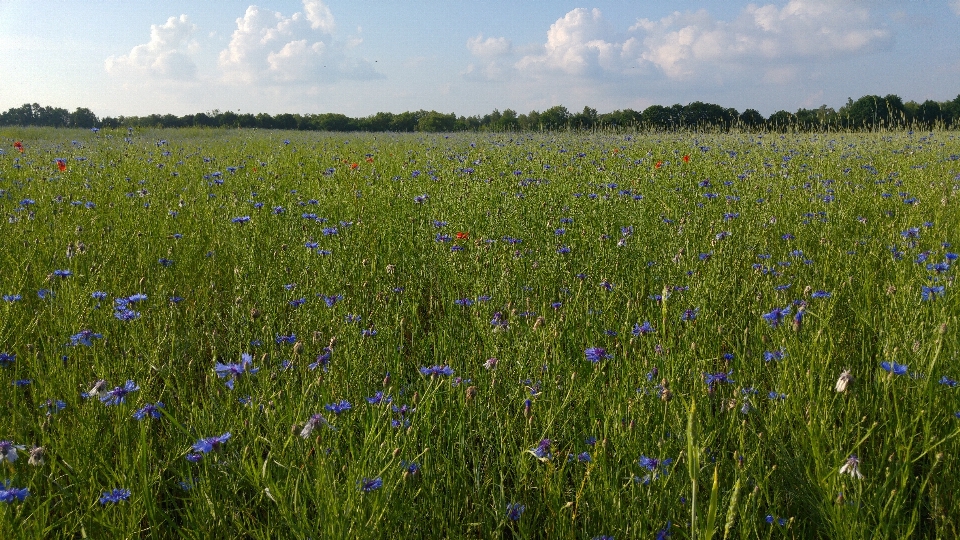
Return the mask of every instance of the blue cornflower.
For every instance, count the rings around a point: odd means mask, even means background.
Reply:
[[[404,475],[415,475],[419,473],[421,469],[421,465],[416,462],[409,462],[405,460],[401,460],[401,466],[404,470]]]
[[[73,346],[81,345],[88,346],[92,346],[92,339],[102,339],[103,335],[99,333],[96,333],[90,330],[82,330],[79,332],[70,336],[70,345]]]
[[[568,246],[560,246],[557,250],[558,255],[559,254],[568,254],[571,252],[571,248]]]
[[[55,297],[56,296],[54,292],[52,290],[48,289],[39,289],[37,292],[38,298],[42,299],[51,298]]]
[[[735,382],[732,378],[732,370],[728,372],[704,373],[704,381],[709,387],[713,387],[719,384],[727,384]]]
[[[763,314],[762,318],[767,321],[772,328],[778,327],[784,319],[790,315],[791,311],[790,305],[782,308],[774,308],[771,312]]]
[[[192,448],[197,454],[203,454],[218,450],[232,436],[230,432],[227,432],[222,435],[201,439],[194,444]],[[187,459],[190,459],[189,454]]]
[[[25,450],[25,446],[15,444],[11,441],[2,440],[4,441],[0,441],[0,463],[7,461],[10,463],[14,463],[18,458],[17,450]]]
[[[318,367],[322,367],[325,372],[328,368],[328,364],[332,356],[332,348],[328,346],[329,347],[325,347],[317,357],[315,362],[307,366],[309,370],[314,370]]]
[[[338,229],[335,227],[327,227],[322,229],[322,233],[325,237],[326,236],[338,235]]]
[[[921,297],[921,301],[927,301],[935,299],[938,296],[944,296],[945,292],[945,286],[934,286],[930,287],[926,286],[922,286]]]
[[[422,194],[414,197],[413,201],[418,204],[421,204],[425,202],[430,198],[427,194]]]
[[[418,368],[422,375],[431,377],[432,378],[436,378],[446,376],[451,376],[455,373],[451,367],[443,365],[434,365],[429,367],[425,366]]]
[[[123,387],[119,386],[105,393],[100,397],[100,401],[104,403],[107,406],[117,405],[125,402],[126,395],[140,389],[132,380],[127,380]]]
[[[328,411],[338,415],[351,409],[352,407],[349,401],[345,400],[340,400],[340,401],[325,405],[324,408]]]
[[[306,298],[299,298],[289,301],[288,303],[291,307],[296,308],[300,306],[306,302]]]
[[[364,477],[358,482],[358,486],[361,492],[370,492],[378,489],[383,486],[382,477],[370,478]]]
[[[28,386],[32,383],[32,379],[19,379],[13,381],[12,384],[17,387],[23,387]]]
[[[22,295],[18,294],[7,294],[2,296],[2,300],[9,302],[14,302],[22,300]]]
[[[322,300],[323,300],[327,307],[333,307],[336,303],[340,301],[344,298],[342,294],[339,294],[331,296],[321,295]]]
[[[163,402],[158,402],[155,404],[147,404],[133,414],[133,419],[142,420],[149,416],[159,420],[161,416],[159,409],[164,407]]]
[[[822,290],[817,290],[812,293],[811,296],[814,299],[829,298],[833,295],[831,294],[833,293]]]
[[[374,405],[382,403],[380,402],[391,403],[393,399],[389,396],[385,396],[382,391],[377,391],[373,396],[365,398],[368,403]]]
[[[0,502],[11,503],[15,500],[22,501],[29,495],[29,490],[26,488],[18,488],[10,486],[10,480],[3,482],[3,486],[0,490]]]
[[[110,491],[104,491],[98,502],[104,505],[111,503],[117,503],[127,501],[131,495],[129,489],[117,488]]]
[[[778,361],[783,359],[787,354],[785,350],[781,349],[776,351],[765,351],[763,355],[764,361],[768,362],[773,361]]]
[[[0,352],[0,367],[7,367],[11,365],[15,362],[16,358],[16,354],[4,352]]]
[[[549,460],[552,456],[549,450],[552,445],[552,441],[549,439],[542,439],[537,446],[532,449],[527,451],[539,459],[544,460]]]
[[[699,308],[695,309],[689,309],[685,310],[681,316],[681,320],[686,322],[695,320],[699,312]]]
[[[599,347],[590,347],[584,350],[586,359],[594,363],[598,363],[602,360],[612,358],[612,355],[608,354],[605,348]]]
[[[56,269],[58,270],[54,270],[53,275],[58,277],[65,278],[69,277],[72,275],[72,271],[68,269]]]
[[[507,518],[513,521],[518,521],[525,509],[525,506],[519,503],[508,503],[506,507],[506,512]]]
[[[241,216],[239,217],[235,217],[231,219],[232,224],[233,223],[238,223],[242,224],[246,223],[250,221],[250,216]]]
[[[456,299],[454,302],[455,305],[468,307],[472,305],[474,303],[472,299],[468,298],[459,298],[461,299]]]
[[[772,391],[768,393],[768,398],[772,400],[784,400],[788,397],[787,396],[786,394],[778,393],[776,391]]]
[[[885,361],[880,364],[881,368],[890,373],[897,375],[903,375],[907,374],[908,370],[908,365],[899,364],[896,362],[887,362]]]
[[[666,525],[663,529],[658,530],[655,537],[655,540],[665,540],[671,536],[670,530],[671,524],[669,520]]]
[[[247,367],[252,363],[252,356],[246,352],[241,355],[241,363],[225,364],[217,362],[215,365],[215,371],[219,378],[229,378],[225,383],[228,388],[232,390],[236,379],[245,373],[256,374],[260,368]]]
[[[276,336],[275,341],[278,344],[292,344],[296,343],[296,336],[292,332],[289,336],[279,335]]]
[[[915,238],[919,237],[920,230],[916,227],[912,227],[900,233],[903,238]]]
[[[946,376],[942,376],[940,380],[939,381],[940,384],[945,385],[952,388],[952,387],[956,387],[959,383],[957,381]]]
[[[91,294],[92,299],[101,300],[106,299],[108,295],[106,292],[100,291],[96,291]]]

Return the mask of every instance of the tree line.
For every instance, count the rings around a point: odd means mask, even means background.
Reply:
[[[850,98],[838,111],[825,105],[815,109],[800,109],[793,113],[782,110],[765,117],[752,108],[743,111],[703,102],[669,106],[653,105],[641,111],[626,109],[601,114],[588,106],[579,112],[572,112],[562,105],[520,115],[511,109],[497,110],[485,115],[465,116],[423,110],[398,113],[380,112],[370,116],[354,118],[338,113],[308,114],[243,114],[216,110],[181,116],[171,114],[140,116],[98,117],[88,108],[78,108],[74,111],[35,104],[26,104],[0,113],[0,125],[93,128],[153,127],[170,128],[182,127],[247,128],[326,131],[415,132],[630,129],[663,130],[714,130],[803,131],[954,128],[960,126],[960,95],[951,101],[904,102],[898,95],[866,95],[855,101]]]

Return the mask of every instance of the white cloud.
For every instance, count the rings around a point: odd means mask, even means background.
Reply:
[[[126,55],[108,57],[105,62],[105,68],[108,73],[119,76],[129,76],[184,80],[193,79],[196,75],[196,65],[190,55],[199,48],[193,37],[198,27],[191,23],[185,14],[179,17],[171,17],[162,25],[151,25],[149,42],[136,46]]]
[[[335,28],[335,24],[333,15],[329,8],[320,0],[303,0],[304,9],[306,13],[306,18],[311,24],[311,29],[320,30],[326,33],[332,33]]]
[[[349,58],[344,53],[344,45],[336,41],[332,35],[335,25],[333,15],[321,1],[304,0],[306,15],[298,12],[289,17],[277,12],[265,11],[254,5],[248,7],[243,17],[236,19],[237,26],[226,49],[220,51],[219,62],[225,81],[240,84],[269,84],[292,83],[313,84],[328,83],[340,79],[367,79],[380,77],[368,62]],[[363,41],[353,37],[345,46],[355,47]]]
[[[783,66],[784,62],[820,61],[841,56],[875,51],[890,43],[892,36],[890,31],[874,22],[869,11],[852,2],[820,0],[792,0],[782,7],[771,4],[760,6],[750,4],[732,21],[717,20],[704,10],[693,12],[677,12],[657,21],[639,19],[622,37],[613,31],[598,9],[575,8],[551,25],[541,52],[525,56],[514,66],[521,71],[553,71],[568,75],[591,76],[644,74],[655,68],[671,79],[718,79],[726,70],[751,69],[766,73],[765,80],[777,83],[793,80],[792,66]]]
[[[508,63],[513,51],[512,42],[504,37],[495,38],[491,37],[484,39],[482,33],[467,40],[467,48],[474,57],[478,59],[480,65],[473,63],[468,65],[461,75],[470,80],[500,80],[510,67]]]

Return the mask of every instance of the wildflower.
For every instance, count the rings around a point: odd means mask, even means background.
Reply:
[[[193,455],[200,455],[214,451],[219,450],[222,445],[232,436],[230,432],[227,432],[222,435],[201,439],[195,443],[192,447],[197,454],[190,454]],[[188,459],[190,459],[190,455],[188,455]]]
[[[328,364],[332,356],[332,348],[328,346],[323,349],[321,353],[317,357],[315,362],[307,366],[309,370],[315,370],[318,366],[322,367],[325,372],[328,368]]]
[[[290,334],[289,336],[277,335],[275,339],[276,344],[296,344],[296,334]]]
[[[689,322],[695,320],[699,312],[699,308],[695,309],[689,309],[685,310],[683,314],[681,314],[681,321]]]
[[[608,354],[604,348],[600,347],[591,347],[584,350],[586,359],[594,363],[598,363],[602,360],[612,358],[612,355]]]
[[[60,158],[54,159],[58,169],[58,170],[62,172],[66,170],[67,166],[67,162],[66,159]]]
[[[859,469],[859,458],[854,454],[849,457],[839,470],[840,474],[847,474],[856,479],[862,479],[863,476]]]
[[[840,375],[836,383],[835,388],[836,392],[843,393],[847,390],[849,385],[853,382],[853,377],[849,370],[844,370]]]
[[[735,382],[732,378],[732,371],[728,372],[704,373],[704,381],[708,386],[712,388],[719,384],[729,384]]]
[[[450,376],[454,374],[454,370],[448,366],[435,365],[428,367],[424,366],[419,369],[422,375],[426,376],[430,376],[432,378],[436,378],[444,376]]]
[[[125,396],[131,392],[138,391],[139,387],[131,380],[127,380],[123,387],[119,386],[105,393],[99,400],[108,406],[115,405],[125,402]]]
[[[131,492],[127,489],[118,488],[110,491],[104,491],[98,502],[104,505],[111,503],[117,503],[127,501],[131,495]]]
[[[765,362],[776,361],[781,360],[787,356],[786,351],[782,349],[775,351],[764,351],[763,357]]]
[[[233,364],[224,364],[217,362],[215,365],[215,371],[220,379],[229,377],[225,384],[229,389],[233,389],[236,378],[237,378],[245,373],[256,374],[260,369],[251,367],[248,371],[247,366],[252,363],[252,356],[246,352],[241,355],[241,362]]]
[[[95,333],[90,330],[82,330],[79,332],[70,336],[70,345],[73,346],[81,345],[88,346],[92,346],[92,339],[102,339],[103,335],[99,333]]]
[[[774,308],[771,312],[763,314],[762,318],[767,321],[772,328],[778,327],[785,317],[789,316],[791,312],[790,305],[783,308]]]
[[[364,477],[361,481],[358,482],[359,488],[362,492],[370,492],[378,489],[383,486],[382,477],[371,478],[373,479]]]
[[[405,469],[403,474],[406,476],[411,475],[415,475],[419,473],[421,469],[421,465],[416,462],[409,462],[405,460],[401,460],[401,467]]]
[[[513,521],[518,521],[525,509],[525,506],[519,503],[508,503],[506,507],[506,512],[507,518]]]
[[[671,534],[669,531],[671,526],[671,522],[669,520],[666,525],[663,529],[658,530],[655,537],[655,540],[665,540],[671,536]]]
[[[923,286],[921,294],[922,294],[922,301],[928,301],[936,298],[936,296],[944,296],[944,286],[932,286],[934,287]]]
[[[4,352],[0,352],[0,367],[7,367],[11,365],[15,362],[16,358],[16,354]]]
[[[635,323],[632,332],[634,336],[649,335],[655,333],[656,331],[649,321],[644,321],[643,324]]]
[[[811,297],[815,299],[828,298],[832,297],[832,293],[825,291],[821,290],[817,290],[811,294]]]
[[[300,433],[301,438],[307,438],[320,423],[327,424],[326,419],[320,414],[314,414],[308,420],[305,424]]]
[[[163,402],[158,402],[155,404],[147,404],[133,414],[133,419],[142,420],[148,416],[157,419],[161,417],[159,409],[164,407]]]
[[[238,217],[231,218],[231,222],[234,223],[244,224],[250,221],[250,216],[242,216]]]
[[[14,146],[14,147],[18,152],[23,153],[24,151],[24,147],[21,141],[15,141]]]
[[[9,302],[14,302],[22,300],[22,295],[18,294],[7,294],[2,296],[2,300]]]
[[[885,361],[880,364],[881,368],[890,373],[897,375],[905,375],[908,371],[908,366],[896,363],[897,362],[887,362]]]
[[[106,380],[100,379],[95,382],[88,392],[81,392],[81,396],[85,399],[98,396],[106,388],[107,384]]]
[[[549,450],[553,442],[549,439],[542,439],[537,446],[532,449],[527,451],[537,458],[542,461],[548,461],[552,456]]]
[[[45,449],[42,447],[35,446],[30,449],[29,453],[28,464],[32,466],[42,466],[44,463],[44,457]]]
[[[939,379],[939,384],[944,385],[945,385],[952,388],[957,386],[958,382],[957,381],[946,376],[942,376],[940,380]]]
[[[340,401],[325,405],[324,408],[328,411],[338,415],[351,409],[352,407],[349,401],[345,400],[340,400]]]
[[[6,461],[13,463],[18,459],[17,450],[22,450],[26,448],[22,445],[17,445],[10,441],[0,441],[0,462]]]
[[[486,360],[483,365],[485,369],[490,370],[495,368],[498,362],[498,358],[492,357]]]
[[[20,488],[10,487],[10,481],[5,481],[2,488],[0,488],[0,502],[11,503],[15,500],[22,501],[29,495],[29,490],[26,488]]]

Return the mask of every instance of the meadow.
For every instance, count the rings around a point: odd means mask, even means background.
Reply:
[[[960,246],[960,140],[955,132],[807,133],[565,133],[339,134],[246,130],[70,130],[1,128],[0,165],[0,537],[51,538],[946,538],[960,536],[960,441],[958,298],[953,289]]]

